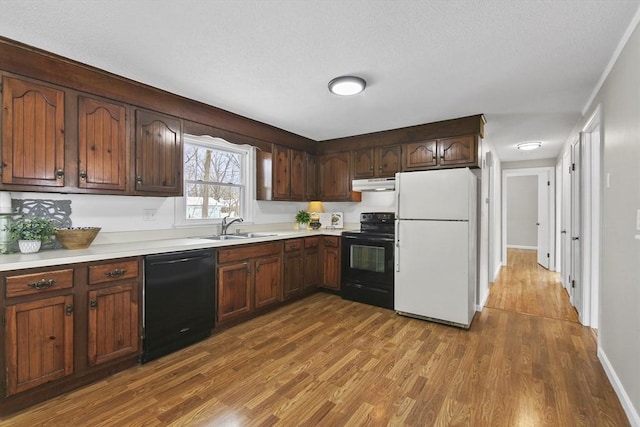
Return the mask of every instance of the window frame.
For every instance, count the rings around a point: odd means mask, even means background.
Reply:
[[[248,145],[238,145],[218,137],[213,137],[206,135],[201,136],[184,134],[183,139],[184,149],[189,145],[234,153],[241,155],[240,166],[240,184],[235,184],[232,186],[240,188],[240,200],[241,208],[239,214],[245,222],[251,223],[253,220],[253,210],[251,205],[251,201],[255,192],[254,168],[255,160],[255,147]],[[187,185],[194,182],[187,180],[183,173],[183,196],[175,198],[175,216],[174,227],[186,227],[220,225],[223,218],[199,219],[186,218]],[[183,153],[183,167],[185,158]]]

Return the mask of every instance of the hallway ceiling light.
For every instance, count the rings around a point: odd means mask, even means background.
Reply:
[[[540,142],[528,142],[526,143],[521,143],[517,145],[517,149],[525,151],[528,151],[538,149],[543,144]]]
[[[360,77],[354,76],[341,76],[333,79],[329,82],[328,87],[331,92],[337,95],[347,96],[354,95],[360,93],[365,90],[366,85],[366,81]]]

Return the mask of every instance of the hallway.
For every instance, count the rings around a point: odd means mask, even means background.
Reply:
[[[515,249],[508,249],[508,266],[503,266],[496,281],[490,288],[490,294],[485,307],[499,309],[555,319],[578,322],[578,313],[570,303],[568,294],[561,284],[559,274],[545,269],[537,264],[537,255],[535,250]]]

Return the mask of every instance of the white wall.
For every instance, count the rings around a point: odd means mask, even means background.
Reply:
[[[602,216],[600,311],[598,338],[598,355],[633,425],[640,426],[640,363],[640,261],[640,232],[636,228],[636,210],[640,208],[640,29],[636,27],[590,106],[586,109],[584,117],[567,141],[567,145],[576,138],[578,130],[582,129],[597,107],[601,107],[603,175],[602,192]],[[610,180],[610,187],[605,186],[607,174]],[[561,163],[562,153],[557,160]]]
[[[507,178],[507,246],[533,249],[537,248],[537,225],[536,225],[538,214],[538,175],[530,175],[528,176],[512,176]]]

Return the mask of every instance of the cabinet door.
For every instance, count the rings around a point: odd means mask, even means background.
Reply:
[[[304,198],[308,201],[317,199],[317,177],[316,158],[313,154],[305,153],[306,168],[305,173],[305,194]]]
[[[376,164],[377,166],[376,176],[381,177],[390,177],[394,176],[396,172],[400,172],[402,168],[401,146],[392,146],[388,147],[381,147],[376,150],[377,156]]]
[[[440,166],[455,166],[468,165],[473,166],[477,164],[477,148],[475,136],[468,135],[470,136],[463,136],[438,140],[439,162]]]
[[[291,178],[290,161],[290,150],[286,148],[273,145],[273,183],[272,181],[273,189],[273,196],[275,200],[288,200],[290,197],[290,182]]]
[[[322,244],[322,286],[333,289],[338,290],[340,289],[340,276],[341,272],[340,267],[340,238],[335,236],[324,236]]]
[[[284,298],[286,299],[300,292],[303,286],[304,277],[303,254],[302,250],[285,253],[284,258]]]
[[[78,138],[79,171],[78,184],[80,188],[122,191],[126,190],[126,114],[124,106],[86,97],[79,96],[78,127],[79,131]]]
[[[353,167],[354,171],[353,175],[354,179],[362,179],[371,178],[375,176],[377,172],[374,167],[374,149],[367,149],[355,150],[353,153]]]
[[[154,193],[164,196],[182,196],[182,171],[183,167],[182,148],[182,132],[181,121],[176,118],[152,112],[136,110],[136,139],[135,143],[136,161],[136,179],[135,190],[142,193]]]
[[[290,198],[293,200],[303,201],[305,197],[305,189],[306,161],[304,152],[296,150],[290,150],[290,157],[291,161],[290,166]]]
[[[59,187],[65,186],[64,173],[65,160],[64,115],[64,91],[13,78],[3,77],[2,157],[2,183],[7,184]]]
[[[133,283],[113,286],[89,292],[89,300],[88,357],[89,365],[94,366],[127,355],[137,353],[139,344],[138,321],[138,311],[137,284]]]
[[[437,142],[434,140],[430,141],[423,141],[406,144],[405,149],[405,157],[404,170],[407,171],[424,169],[437,166]]]
[[[71,295],[43,299],[31,302],[6,306],[6,329],[5,334],[7,382],[7,396],[22,392],[59,378],[71,375],[73,371],[73,299]]]
[[[220,322],[251,312],[251,279],[249,263],[247,261],[218,267],[217,319]]]
[[[281,267],[281,255],[265,257],[255,260],[255,273],[254,277],[255,283],[255,308],[259,308],[265,306],[275,303],[281,300],[282,296]]]
[[[319,170],[318,174],[319,182],[319,198],[328,201],[345,201],[350,199],[351,180],[350,175],[351,157],[349,152],[338,153],[326,155],[319,157]]]
[[[313,248],[305,249],[304,258],[304,270],[303,287],[304,289],[317,286],[319,283],[319,251],[317,247]]]

